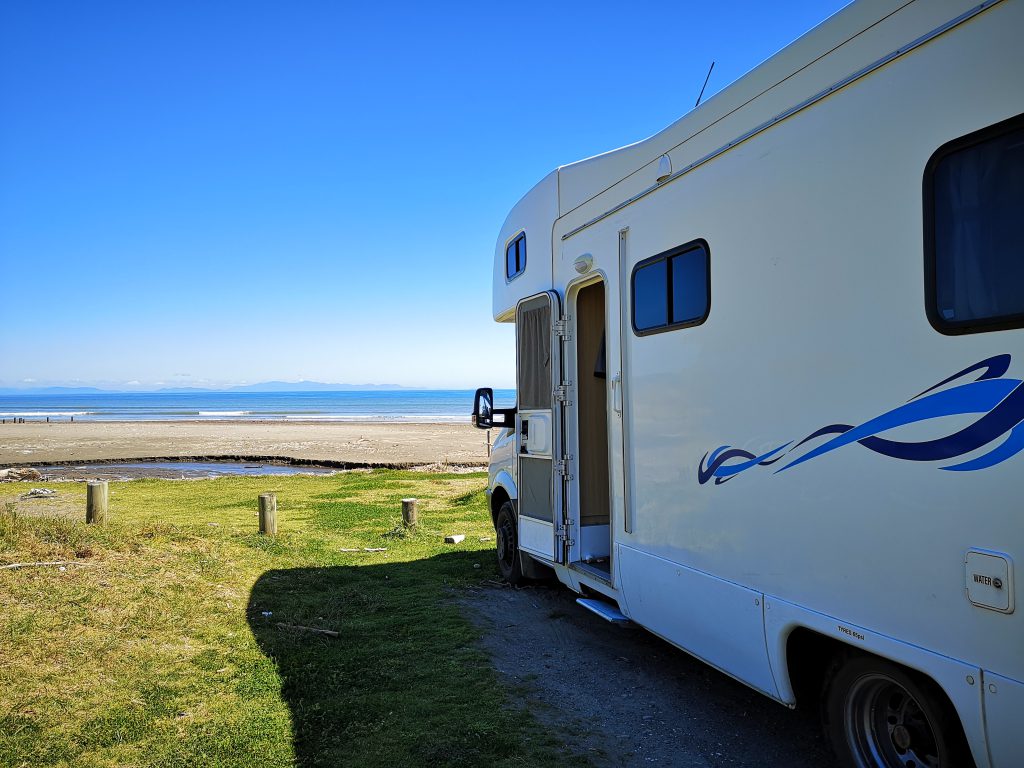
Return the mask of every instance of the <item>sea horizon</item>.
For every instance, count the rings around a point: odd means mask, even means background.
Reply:
[[[206,390],[187,392],[136,392],[50,393],[26,395],[0,395],[0,419],[25,419],[31,421],[190,421],[353,421],[469,423],[474,390],[402,390],[371,390],[250,392]],[[499,405],[513,405],[515,398],[514,389],[497,389],[494,394]]]

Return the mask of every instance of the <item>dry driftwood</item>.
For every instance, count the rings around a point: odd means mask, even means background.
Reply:
[[[0,566],[0,569],[17,569],[29,567],[55,566],[74,565],[85,565],[88,563],[77,561],[50,561],[28,562],[8,564]]]
[[[281,623],[276,623],[279,628],[295,630],[320,634],[334,638],[340,637],[340,633],[336,631],[311,627]]]
[[[54,498],[57,494],[55,490],[43,488],[33,488],[27,492],[20,495],[18,500],[25,500],[37,498]]]

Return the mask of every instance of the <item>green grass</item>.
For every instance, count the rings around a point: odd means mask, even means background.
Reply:
[[[111,484],[111,521],[101,528],[67,517],[68,510],[84,511],[84,484],[51,484],[59,499],[11,502],[28,484],[2,486],[0,502],[0,563],[72,559],[77,565],[0,571],[0,764],[15,766],[551,765],[568,761],[556,739],[510,701],[455,601],[460,587],[494,577],[493,536],[480,475],[434,475],[378,470],[327,477],[233,478],[199,481],[140,481]],[[258,493],[277,492],[280,535],[270,538],[256,533]],[[421,526],[412,534],[401,527],[400,499],[419,497]],[[280,624],[328,629],[341,633],[336,639]],[[445,533],[465,533],[466,541],[456,546],[443,544]]]

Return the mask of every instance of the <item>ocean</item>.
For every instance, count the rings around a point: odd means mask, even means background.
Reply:
[[[126,421],[281,420],[424,422],[468,423],[472,408],[473,390],[396,390],[392,391],[281,392],[100,393],[74,394],[0,395],[0,418],[24,418],[30,421],[54,420],[58,421],[79,420]],[[495,390],[495,398],[499,407],[511,406],[516,398],[513,390]]]

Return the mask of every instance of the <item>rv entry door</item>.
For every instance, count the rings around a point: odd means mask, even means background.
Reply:
[[[560,302],[558,294],[550,291],[523,300],[518,304],[516,320],[517,340],[517,399],[516,438],[519,546],[522,550],[549,562],[562,562],[564,550],[562,503],[565,463],[562,459],[562,401],[557,398],[562,383],[560,326]]]

